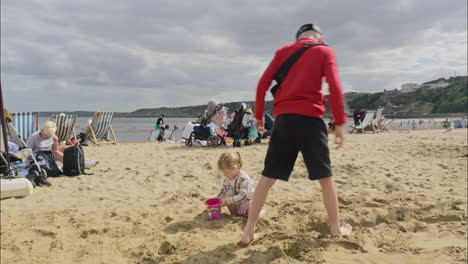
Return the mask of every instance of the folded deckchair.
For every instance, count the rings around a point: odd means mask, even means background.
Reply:
[[[356,129],[356,131],[358,134],[360,129],[363,133],[365,133],[366,129],[372,128],[372,130],[375,134],[376,130],[375,127],[373,123],[374,117],[374,113],[375,115],[376,111],[367,111],[365,116],[363,120],[359,120],[359,125],[353,126],[351,125],[352,130],[351,131],[352,134]]]
[[[387,123],[386,124],[384,123],[382,128],[382,123],[381,126],[382,131],[392,131],[388,128],[392,128],[390,129],[395,130],[395,128],[390,124],[394,121],[396,120],[394,119],[391,120]]]
[[[56,135],[58,138],[59,143],[68,141],[71,137],[73,135],[76,140],[76,135],[74,127],[76,120],[77,116],[75,115],[52,115],[50,119],[50,120],[56,124],[57,128]]]
[[[156,141],[160,133],[162,132],[161,129],[155,129],[151,130],[148,137],[147,138],[147,142],[154,141]],[[167,139],[173,139],[174,129],[165,129],[164,134],[164,140]]]
[[[27,139],[32,133],[37,132],[39,128],[38,124],[39,120],[39,113],[37,112],[23,112],[19,113],[10,113],[12,117],[14,126],[18,132],[19,136],[24,140],[28,140]]]
[[[94,116],[92,121],[86,131],[86,138],[91,140],[95,144],[97,145],[105,143],[109,143],[116,144],[117,140],[111,125],[114,116],[114,112],[105,112],[97,111]],[[112,136],[112,140],[108,138],[109,131]]]

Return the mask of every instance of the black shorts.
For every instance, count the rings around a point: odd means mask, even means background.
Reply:
[[[273,126],[271,138],[265,160],[265,167],[262,173],[265,177],[287,181],[293,169],[299,150],[302,154],[309,174],[309,179],[314,180],[332,176],[331,163],[330,163],[328,143],[328,134],[326,126],[321,118],[311,117],[295,114],[284,114],[277,117]]]

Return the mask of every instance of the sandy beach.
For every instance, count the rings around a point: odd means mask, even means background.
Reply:
[[[349,237],[329,236],[318,182],[309,182],[303,161],[300,157],[289,182],[278,182],[271,191],[267,201],[267,217],[257,225],[259,238],[246,248],[237,246],[246,218],[232,217],[223,209],[222,220],[210,222],[205,219],[203,201],[218,194],[223,178],[216,170],[216,160],[223,151],[240,151],[244,161],[244,170],[257,182],[260,176],[267,147],[266,143],[235,149],[228,147],[212,149],[200,147],[187,148],[183,144],[157,143],[133,143],[85,147],[86,157],[100,161],[99,165],[78,178],[49,178],[53,185],[49,188],[36,188],[32,196],[1,200],[1,263],[138,263],[142,264],[159,263],[435,263],[467,263],[467,129],[458,129],[448,133],[438,130],[417,131],[406,134],[386,134],[348,135],[343,149],[331,151],[332,164],[339,193],[339,202],[343,220],[354,225],[354,233]]]

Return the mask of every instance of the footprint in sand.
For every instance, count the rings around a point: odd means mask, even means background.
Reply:
[[[33,230],[43,236],[48,237],[55,238],[57,234],[54,232],[48,230],[40,229],[35,229],[37,230]]]

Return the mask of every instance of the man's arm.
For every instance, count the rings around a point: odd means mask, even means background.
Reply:
[[[335,125],[338,126],[345,124],[347,120],[346,114],[344,110],[344,98],[340,81],[337,68],[335,56],[333,51],[330,47],[325,55],[324,66],[326,80],[329,86],[329,101],[335,122]]]
[[[269,88],[280,66],[278,56],[278,50],[274,57],[260,79],[258,85],[257,85],[255,105],[255,119],[259,120],[263,120],[265,101],[265,95]]]
[[[335,121],[335,133],[334,142],[337,150],[344,144],[344,136],[345,132],[344,125],[347,121],[347,117],[344,108],[344,98],[339,77],[336,62],[334,53],[331,48],[327,49],[327,53],[325,57],[324,64],[325,74],[326,80],[329,86],[329,101]]]

